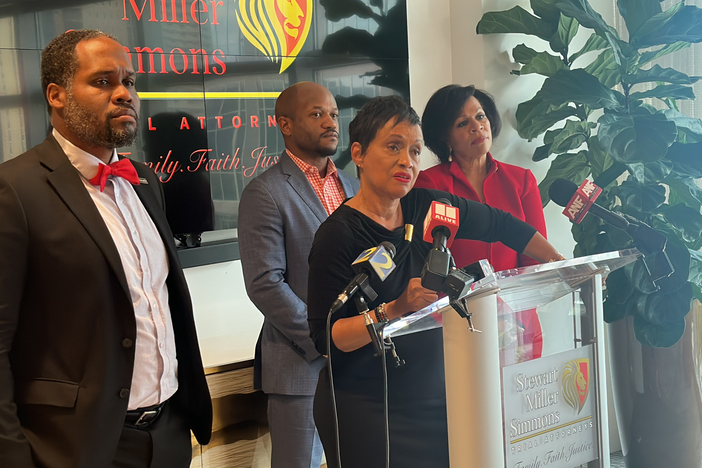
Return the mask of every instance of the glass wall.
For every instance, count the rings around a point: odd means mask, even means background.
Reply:
[[[365,101],[377,95],[397,94],[409,97],[406,9],[405,0],[131,0],[95,2],[83,0],[10,0],[0,5],[0,162],[14,157],[42,142],[51,128],[39,80],[40,51],[56,36],[70,29],[99,29],[117,37],[129,53],[137,75],[137,86],[141,99],[140,136],[134,145],[118,152],[152,167],[164,184],[169,220],[176,235],[217,231],[211,238],[235,238],[239,195],[249,181],[276,162],[284,147],[274,114],[276,96],[290,84],[301,81],[315,81],[327,87],[336,96],[340,111],[341,137],[336,162],[342,168],[349,166],[347,125]]]

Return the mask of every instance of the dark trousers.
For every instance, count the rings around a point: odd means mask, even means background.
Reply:
[[[192,449],[190,431],[184,414],[174,402],[170,399],[164,406],[161,413],[156,421],[146,428],[136,428],[125,426],[122,432],[111,468],[189,468],[192,457]]]

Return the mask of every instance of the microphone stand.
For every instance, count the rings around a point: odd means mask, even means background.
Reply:
[[[374,323],[370,317],[366,299],[363,294],[357,293],[355,299],[356,307],[360,314],[364,316],[364,323],[368,332],[375,349],[374,358],[383,355],[389,350],[393,356],[394,364],[396,368],[405,364],[404,360],[400,358],[396,351],[394,343],[390,337],[384,337],[382,333],[386,325],[382,323]]]
[[[620,213],[623,218],[629,223],[625,230],[633,240],[636,247],[644,256],[643,263],[654,286],[658,288],[657,282],[662,279],[668,277],[673,274],[675,270],[666,251],[667,243],[667,238],[661,233],[635,218],[624,213]]]

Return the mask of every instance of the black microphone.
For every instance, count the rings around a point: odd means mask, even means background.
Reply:
[[[428,289],[440,292],[448,274],[451,261],[451,255],[447,248],[453,240],[458,229],[458,209],[453,207],[447,199],[438,199],[432,203],[424,222],[423,239],[427,242],[432,242],[432,248],[427,255],[421,276],[421,285]]]
[[[380,281],[384,281],[391,272],[395,269],[395,265],[392,260],[396,252],[394,245],[388,241],[384,241],[379,246],[368,249],[362,252],[352,264],[352,268],[357,274],[346,287],[342,293],[337,298],[330,309],[330,313],[334,313],[338,310],[360,289],[367,298],[368,302],[371,302],[377,298],[377,294],[370,286],[369,281],[371,277],[377,277]]]
[[[557,204],[566,208],[564,214],[578,224],[587,213],[591,213],[612,226],[626,232],[632,237],[634,244],[644,255],[644,263],[654,284],[660,279],[670,276],[674,272],[674,268],[665,251],[668,239],[662,234],[641,221],[628,215],[616,213],[594,203],[594,199],[587,201],[587,195],[592,189],[601,190],[591,182],[586,180],[579,188],[574,182],[560,178],[553,181],[549,189],[549,197]]]
[[[573,216],[568,217],[572,219],[581,219],[585,214],[589,212],[616,228],[626,231],[630,226],[629,221],[621,215],[594,203],[588,205],[588,203],[577,203],[579,200],[572,200],[578,190],[578,186],[570,180],[560,178],[553,181],[549,189],[549,197],[558,205],[569,209],[579,211]]]

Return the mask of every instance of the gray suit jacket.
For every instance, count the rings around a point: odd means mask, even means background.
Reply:
[[[294,395],[314,395],[319,372],[326,361],[316,350],[309,334],[306,303],[308,276],[308,257],[316,230],[327,217],[325,209],[303,173],[284,151],[280,162],[251,181],[242,193],[239,208],[238,227],[240,251],[246,289],[249,297],[265,317],[256,352],[256,368],[260,373],[261,388],[267,393]],[[353,196],[358,191],[359,181],[337,171],[347,198]]]

